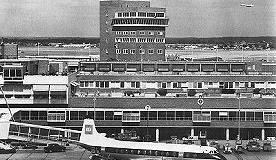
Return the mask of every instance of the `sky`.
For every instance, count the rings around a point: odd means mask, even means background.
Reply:
[[[166,14],[169,18],[169,27],[166,28],[166,37],[231,37],[238,36],[242,37],[265,36],[276,36],[276,0],[149,0],[151,3],[151,7],[161,7],[167,9]],[[22,37],[20,36],[29,37],[99,37],[99,0],[0,0],[0,37]],[[241,3],[248,4],[254,4],[254,7],[240,7]]]

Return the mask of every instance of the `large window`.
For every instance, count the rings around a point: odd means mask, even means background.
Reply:
[[[166,111],[158,111],[158,120],[166,120]]]
[[[145,31],[140,31],[139,34],[141,35],[145,35]]]
[[[130,12],[130,16],[132,17],[136,17],[136,12]]]
[[[121,52],[121,50],[120,49],[116,49],[116,54],[120,54]]]
[[[146,17],[146,12],[138,12],[138,16],[141,17]]]
[[[156,13],[156,17],[165,17],[165,13]]]
[[[130,31],[130,35],[136,35],[136,31]]]
[[[147,17],[155,17],[155,13],[147,13]]]
[[[120,82],[120,88],[124,88],[124,82]]]
[[[128,54],[128,49],[123,49],[123,54]]]
[[[157,54],[163,54],[163,50],[162,49],[158,49],[157,52]]]
[[[112,111],[105,111],[105,120],[114,120],[114,112]]]
[[[21,120],[29,120],[30,112],[28,111],[21,111]]]
[[[130,52],[130,54],[135,54],[135,49],[131,49]]]
[[[23,79],[22,69],[16,69],[4,68],[4,78],[5,80],[9,79],[13,80],[11,79],[16,80]]]
[[[154,49],[149,49],[148,52],[148,54],[154,54]]]
[[[128,12],[124,12],[123,15],[123,17],[129,17],[130,15],[130,13]]]
[[[47,122],[65,122],[66,119],[64,118],[66,118],[65,113],[65,111],[48,111],[47,116]]]

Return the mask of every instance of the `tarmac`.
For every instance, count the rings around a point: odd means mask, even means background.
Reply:
[[[43,146],[39,146],[39,148],[35,150],[31,149],[20,149],[14,154],[0,154],[0,160],[89,160],[89,156],[93,155],[88,151],[80,147],[81,146],[70,145],[66,150],[65,152],[49,153],[44,153]],[[245,150],[244,149],[244,153],[238,155],[234,153],[230,154],[224,154],[222,150],[220,150],[221,154],[227,158],[227,160],[276,160],[276,149],[274,149],[270,152],[262,152],[264,151],[256,152],[249,152]],[[235,141],[231,140],[232,141],[224,141],[220,140],[218,141],[221,147],[227,143],[225,142],[229,142],[232,147],[234,147]],[[245,139],[243,142],[243,146],[246,146],[247,142]],[[274,148],[276,147],[276,141],[272,141],[274,142],[272,143]],[[261,145],[262,147],[262,143],[260,143]]]

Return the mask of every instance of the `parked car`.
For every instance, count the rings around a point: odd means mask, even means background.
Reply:
[[[232,149],[229,143],[227,142],[223,147],[223,153],[226,154],[231,154],[232,153]]]
[[[257,140],[249,140],[248,144],[246,146],[247,151],[258,151],[258,153],[261,149],[260,145]]]
[[[0,141],[0,154],[5,154],[16,153],[16,149],[14,148],[10,145],[4,142]]]
[[[234,151],[238,153],[243,153],[243,151],[242,140],[236,140],[235,149]]]
[[[269,140],[263,142],[263,151],[271,151],[272,149],[271,141],[267,141]]]
[[[52,144],[48,144],[45,148],[44,146],[44,152],[48,153],[53,152],[65,152],[66,148],[65,146],[62,146],[56,143],[50,143]]]
[[[218,141],[211,141],[209,145],[211,147],[213,147],[219,150],[220,149],[220,145],[219,145]]]
[[[22,148],[23,149],[37,149],[38,148],[37,145],[29,143],[27,143],[23,145]]]

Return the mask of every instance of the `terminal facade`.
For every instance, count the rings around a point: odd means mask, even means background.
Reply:
[[[169,24],[164,8],[158,8],[150,7],[150,3],[146,1],[100,1],[101,34],[100,51],[100,61],[77,60],[36,58],[22,59],[1,59],[0,81],[3,91],[1,95],[1,110],[7,108],[6,99],[14,114],[15,120],[20,122],[74,129],[81,129],[84,118],[88,115],[94,119],[99,132],[105,132],[108,136],[128,130],[134,130],[142,137],[149,133],[152,141],[169,140],[171,135],[179,138],[191,136],[198,136],[200,132],[207,132],[207,139],[235,139],[240,129],[242,139],[258,138],[263,139],[276,136],[276,101],[275,97],[276,81],[276,67],[275,62],[258,61],[250,62],[216,61],[165,61],[165,40],[159,43],[159,39],[165,39],[165,28]],[[198,98],[203,99],[203,102],[199,103]],[[153,55],[149,49],[153,49]],[[140,32],[145,32],[141,36]]]

